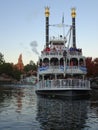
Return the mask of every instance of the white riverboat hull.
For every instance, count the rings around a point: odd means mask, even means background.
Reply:
[[[36,93],[39,95],[46,97],[59,98],[74,98],[72,99],[77,98],[84,98],[82,99],[90,97],[90,90],[75,90],[69,89],[71,90],[66,89],[68,90],[36,90]]]

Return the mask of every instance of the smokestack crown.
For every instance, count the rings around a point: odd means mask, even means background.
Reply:
[[[72,18],[75,18],[76,16],[76,9],[74,8],[70,9],[72,10],[71,14]]]
[[[50,13],[49,11],[49,7],[46,7],[45,10],[45,16],[48,17],[49,17]]]

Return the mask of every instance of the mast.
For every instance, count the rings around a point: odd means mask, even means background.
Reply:
[[[49,11],[49,7],[46,7],[45,10],[46,23],[46,47],[48,47],[49,43],[49,18],[50,12]]]
[[[76,13],[76,9],[74,8],[71,9],[72,22],[72,38],[73,48],[76,48],[76,34],[75,21]]]

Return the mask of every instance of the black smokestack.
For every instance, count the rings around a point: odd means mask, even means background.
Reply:
[[[72,8],[72,14],[71,12],[72,18],[72,36],[73,44],[73,48],[76,48],[76,32],[75,23],[75,19],[76,15],[75,8]]]
[[[49,43],[49,18],[50,12],[49,11],[49,7],[46,7],[45,10],[46,23],[46,47],[48,47]]]

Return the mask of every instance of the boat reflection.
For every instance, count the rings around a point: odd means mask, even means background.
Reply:
[[[52,99],[40,97],[38,97],[37,100],[37,120],[38,120],[40,124],[42,129],[47,130],[80,130],[85,127],[84,125],[86,124],[87,114],[87,107],[90,105],[88,101],[86,100],[70,100],[56,99]]]

